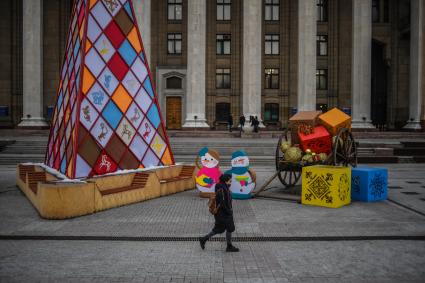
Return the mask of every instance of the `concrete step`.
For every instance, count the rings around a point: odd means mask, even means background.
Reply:
[[[421,148],[425,148],[425,142],[423,141],[402,141],[401,144],[405,147],[411,148],[415,147],[414,148],[418,147]]]
[[[424,156],[425,154],[425,147],[411,147],[407,148],[400,148],[394,149],[394,155],[403,156]]]
[[[207,144],[209,147],[218,151],[221,157],[222,164],[230,164],[230,156],[236,150],[243,149],[249,154],[252,164],[269,166],[274,164],[275,154],[277,143],[277,139],[269,139],[265,138],[260,140],[219,138],[215,138],[205,140],[181,138],[171,138],[171,146],[177,162],[186,162],[190,163],[194,161],[200,148]],[[401,145],[399,141],[381,142],[375,143],[370,141],[366,143],[360,143],[358,150],[358,160],[362,163],[388,163],[401,162],[405,163],[418,162],[425,162],[425,147],[422,147],[423,142],[418,141],[405,143],[410,148],[397,148]],[[43,162],[46,148],[47,140],[19,140],[15,142],[10,140],[4,141],[1,144],[3,149],[0,153],[0,164],[15,164],[25,162]],[[377,147],[377,145],[381,146],[383,145],[388,147]]]

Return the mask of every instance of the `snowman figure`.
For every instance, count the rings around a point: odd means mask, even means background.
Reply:
[[[198,172],[196,176],[196,186],[201,193],[215,193],[215,185],[219,182],[219,178],[222,174],[219,167],[219,163],[220,155],[215,151],[204,147],[199,151],[198,156],[201,162],[202,166]]]
[[[249,159],[247,155],[244,151],[240,150],[233,153],[231,162],[232,168],[224,173],[232,175],[232,181],[230,189],[232,193],[232,197],[236,199],[246,199],[251,198],[251,193],[255,187],[256,176],[255,172],[251,169],[249,169]]]

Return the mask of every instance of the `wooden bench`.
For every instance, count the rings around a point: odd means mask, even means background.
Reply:
[[[37,193],[38,182],[46,182],[46,173],[44,172],[29,172],[27,173],[28,179],[28,186],[36,195]]]
[[[100,192],[102,196],[132,190],[137,189],[144,188],[146,184],[150,174],[145,172],[139,172],[134,175],[131,185],[123,187],[114,188],[103,190],[100,191]]]
[[[165,183],[177,181],[182,180],[191,179],[193,176],[193,172],[195,168],[195,166],[185,165],[183,165],[182,170],[181,170],[179,175],[178,176],[169,178],[163,179],[160,180],[160,183]]]
[[[35,166],[33,165],[24,165],[20,164],[18,165],[19,169],[19,174],[20,180],[24,183],[26,183],[26,174],[30,172],[35,172]]]

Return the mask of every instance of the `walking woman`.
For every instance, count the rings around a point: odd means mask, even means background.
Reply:
[[[237,252],[240,250],[233,246],[231,240],[231,233],[235,231],[234,218],[233,220],[232,200],[231,193],[229,189],[231,182],[231,175],[227,174],[220,175],[220,182],[215,186],[216,194],[216,204],[218,208],[218,212],[214,216],[215,220],[215,224],[211,232],[205,236],[200,238],[200,244],[202,249],[205,249],[205,244],[213,235],[220,234],[226,231],[226,239],[227,245],[226,252]]]

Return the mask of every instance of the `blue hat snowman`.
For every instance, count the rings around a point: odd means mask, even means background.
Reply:
[[[248,156],[245,151],[241,150],[233,152],[231,162],[232,168],[225,173],[232,175],[232,182],[230,188],[232,193],[232,197],[236,199],[246,199],[251,197],[250,194],[255,187],[254,177],[249,169],[249,160]]]

